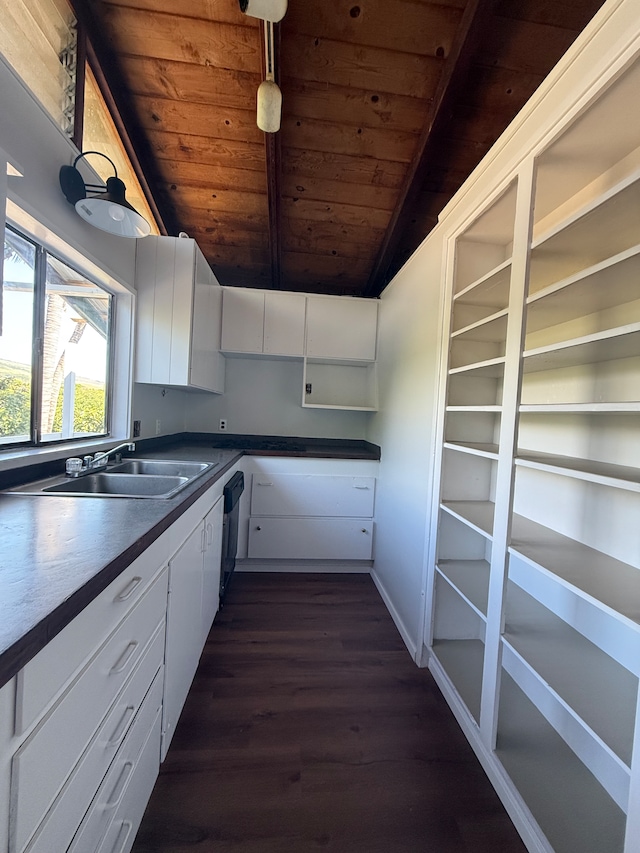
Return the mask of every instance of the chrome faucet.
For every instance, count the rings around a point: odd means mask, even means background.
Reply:
[[[79,477],[106,466],[108,461],[109,456],[125,448],[130,451],[135,451],[135,442],[124,442],[107,451],[97,453],[92,458],[89,454],[82,459],[74,457],[67,459],[65,466],[66,475],[73,478]]]

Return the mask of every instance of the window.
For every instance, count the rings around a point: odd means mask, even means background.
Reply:
[[[50,443],[58,440],[101,436],[108,433],[110,340],[113,295],[20,233],[7,226],[4,245],[3,328],[0,337],[0,445]]]

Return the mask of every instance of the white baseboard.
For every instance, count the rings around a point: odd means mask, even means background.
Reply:
[[[531,853],[555,853],[529,809],[515,787],[496,754],[488,749],[481,738],[480,731],[454,686],[437,659],[432,655],[429,660],[428,667],[450,708],[500,799],[527,849]]]
[[[415,642],[407,630],[405,625],[374,568],[371,572],[372,578],[404,642],[413,660],[416,661],[417,647]]]
[[[372,561],[360,560],[337,561],[309,560],[298,561],[292,560],[265,560],[245,558],[236,560],[236,571],[243,572],[266,572],[325,573],[371,573]]]

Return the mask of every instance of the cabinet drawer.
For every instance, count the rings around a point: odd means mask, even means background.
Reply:
[[[371,518],[265,518],[251,517],[249,528],[248,557],[268,559],[306,559],[342,560],[347,559],[368,560],[372,559],[373,537],[373,523]]]
[[[168,537],[162,536],[141,555],[36,656],[22,669],[17,678],[16,713],[16,735],[25,732],[29,727],[61,692],[81,666],[138,601],[166,559],[165,552],[168,546]]]
[[[91,739],[105,713],[142,657],[148,643],[160,622],[166,618],[167,574],[165,570],[82,672],[60,701],[23,744],[14,757],[12,767],[12,802],[11,825],[12,853],[21,851],[51,805]]]
[[[136,816],[137,820],[130,836],[132,843],[147,802],[158,774],[160,750],[160,709],[162,697],[162,682],[159,676],[149,692],[123,744],[95,796],[69,848],[69,853],[92,853],[103,848],[103,844],[110,836],[108,829],[111,823],[117,820],[123,809]],[[133,802],[137,810],[132,809]]]
[[[102,842],[96,853],[129,853],[132,847],[158,774],[158,756],[160,744],[160,714],[158,713],[151,732],[133,769],[132,775],[112,821]],[[76,853],[84,853],[84,849],[80,847]]]
[[[338,475],[276,474],[269,475],[254,474],[252,478],[251,505],[251,516],[266,516],[373,517],[375,486],[375,478]]]
[[[123,750],[128,756],[132,739],[136,738],[134,731],[150,724],[149,717],[160,707],[162,695],[164,642],[164,625],[161,624],[156,631],[141,661],[116,701],[58,797],[50,813],[42,823],[25,853],[50,853],[54,851],[67,849],[79,826],[114,757]]]

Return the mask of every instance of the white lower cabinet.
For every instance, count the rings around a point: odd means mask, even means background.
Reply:
[[[251,560],[298,561],[370,561],[373,556],[375,477],[376,463],[357,460],[290,459],[280,460],[256,459],[251,484],[246,556]]]
[[[286,518],[252,517],[249,530],[249,540],[248,557],[253,558],[306,560],[372,560],[373,523],[371,518]]]
[[[222,530],[223,482],[215,483],[0,691],[0,852],[8,853],[129,853],[145,808],[196,669],[200,654],[218,606]]]

